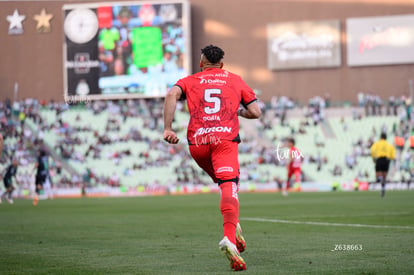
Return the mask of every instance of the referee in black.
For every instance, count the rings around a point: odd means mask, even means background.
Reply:
[[[394,146],[390,143],[386,141],[387,137],[386,133],[381,133],[380,140],[374,143],[371,148],[371,155],[375,163],[376,177],[376,181],[381,184],[381,197],[384,197],[385,191],[386,179],[390,164],[390,161],[395,159],[395,150]]]

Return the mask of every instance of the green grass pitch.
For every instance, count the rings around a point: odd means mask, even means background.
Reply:
[[[125,198],[102,198],[60,199],[41,201],[35,208],[29,200],[16,200],[12,206],[3,201],[0,207],[0,274],[232,274],[227,259],[218,251],[218,243],[222,237],[222,223],[219,208],[219,194]],[[248,249],[242,254],[247,264],[246,274],[414,274],[414,191],[389,191],[382,200],[378,192],[308,193],[291,193],[288,198],[275,193],[257,194],[252,193],[240,194],[240,217]],[[335,250],[343,246],[357,245],[358,250]],[[267,220],[252,220],[258,218]]]

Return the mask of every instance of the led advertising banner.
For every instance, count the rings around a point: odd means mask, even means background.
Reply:
[[[362,18],[351,18],[346,20],[347,44],[347,61],[349,66],[366,66],[396,64],[405,64],[414,63],[414,15],[402,15],[400,16],[372,17]]]
[[[127,2],[76,4],[63,5],[64,19],[64,97],[77,97],[88,96],[88,99],[112,99],[150,97],[162,97],[178,79],[190,74],[190,47],[189,4],[185,1],[161,1],[157,2]]]
[[[275,23],[269,24],[267,28],[268,40],[268,67],[272,70],[299,69],[330,67],[337,67],[341,65],[340,24],[338,20],[328,20],[326,21],[313,21],[291,22]]]

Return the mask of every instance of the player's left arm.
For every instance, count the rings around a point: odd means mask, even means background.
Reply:
[[[172,129],[172,123],[174,116],[175,111],[177,102],[180,98],[182,93],[181,88],[177,86],[173,86],[166,95],[164,105],[164,132],[163,139],[169,143],[174,144],[178,143],[179,140],[176,134]]]

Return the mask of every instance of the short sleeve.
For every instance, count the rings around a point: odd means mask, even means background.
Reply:
[[[241,91],[241,103],[246,109],[248,105],[257,100],[256,96],[252,88],[250,88],[240,77],[239,84],[239,88]]]
[[[180,99],[180,100],[184,100],[186,99],[187,83],[186,79],[188,78],[184,78],[179,80],[178,80],[176,84],[173,86],[176,86],[180,88],[182,92]]]

